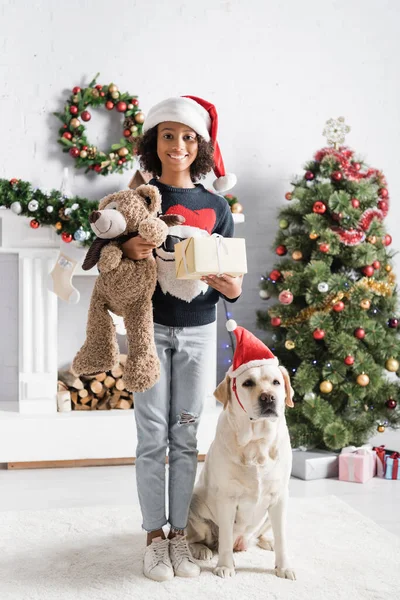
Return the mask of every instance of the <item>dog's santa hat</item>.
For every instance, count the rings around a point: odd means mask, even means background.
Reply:
[[[279,360],[271,351],[268,347],[249,331],[242,327],[238,326],[234,320],[230,319],[226,324],[227,329],[235,334],[237,342],[232,365],[227,372],[231,378],[236,378],[249,368],[265,365],[279,365]]]
[[[151,108],[144,123],[143,133],[163,122],[169,121],[182,123],[189,126],[198,134],[207,141],[212,141],[214,148],[214,172],[217,177],[213,184],[214,188],[219,192],[224,192],[234,187],[237,180],[235,175],[231,173],[226,173],[224,163],[221,154],[217,139],[218,117],[215,106],[206,100],[194,96],[170,97]]]

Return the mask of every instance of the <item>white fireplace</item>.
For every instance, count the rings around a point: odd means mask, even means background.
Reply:
[[[3,335],[0,339],[0,374],[3,379],[0,386],[0,462],[14,462],[100,458],[135,457],[136,433],[133,410],[119,410],[58,413],[56,396],[60,341],[57,334],[60,327],[59,316],[66,312],[70,314],[74,307],[61,304],[56,295],[48,290],[48,277],[55,263],[60,247],[60,238],[50,227],[41,227],[36,230],[31,229],[27,218],[15,215],[4,208],[0,213],[0,306]],[[209,391],[199,432],[199,453],[205,454],[213,437],[219,410],[212,395],[215,385],[215,367],[210,372]],[[67,341],[71,360],[83,341],[85,322],[79,328],[80,341],[76,332]],[[74,275],[76,284],[84,275],[89,294],[97,269],[85,273],[79,266]],[[216,351],[209,364],[216,365]],[[86,250],[78,248],[82,261]],[[67,323],[63,323],[64,331],[71,331]],[[86,315],[86,305],[79,309]]]

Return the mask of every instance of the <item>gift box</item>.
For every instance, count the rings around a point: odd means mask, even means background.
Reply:
[[[246,255],[245,240],[241,238],[225,238],[214,233],[213,235],[205,237],[192,237],[174,245],[175,256],[176,272],[177,279],[200,279],[202,276],[210,274],[227,274],[233,276],[237,276],[247,273],[247,262]]]
[[[400,453],[394,451],[390,456],[386,455],[385,458],[385,478],[387,479],[400,480],[400,472],[399,463]]]
[[[377,458],[377,476],[383,478],[385,477],[386,463],[386,456],[387,454],[391,454],[393,452],[385,450],[385,447],[386,446],[382,445],[378,447],[373,447],[374,452],[375,451]]]
[[[342,481],[365,483],[375,476],[377,465],[377,456],[371,445],[364,445],[363,447],[357,448],[353,446],[343,448],[339,457],[339,479]]]
[[[292,476],[305,480],[312,480],[316,479],[338,477],[338,455],[334,453],[322,450],[305,451],[297,450],[293,450],[292,473],[291,471]]]

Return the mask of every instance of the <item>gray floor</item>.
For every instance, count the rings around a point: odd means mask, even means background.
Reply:
[[[0,511],[74,507],[81,506],[130,504],[137,501],[135,467],[131,466],[112,466],[63,469],[52,469],[9,471],[0,469]],[[384,528],[400,536],[400,515],[398,509],[400,502],[400,481],[391,481],[375,478],[365,484],[347,483],[332,479],[325,479],[306,482],[292,477],[290,484],[290,492],[292,497],[320,497],[323,503],[325,496],[335,495],[363,514],[369,517]]]

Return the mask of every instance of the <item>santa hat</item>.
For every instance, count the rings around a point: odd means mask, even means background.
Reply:
[[[157,104],[151,108],[144,123],[143,133],[163,122],[170,121],[182,123],[189,126],[198,134],[207,141],[212,141],[214,148],[214,172],[217,177],[213,184],[217,192],[224,192],[234,187],[237,180],[234,174],[226,173],[223,161],[217,139],[218,117],[215,106],[209,102],[200,98],[192,96],[177,97],[169,98]]]
[[[230,378],[236,378],[249,368],[265,365],[279,365],[279,360],[273,354],[270,349],[250,332],[242,327],[238,326],[234,320],[230,319],[226,324],[228,331],[234,331],[237,342],[232,365],[228,371]]]

